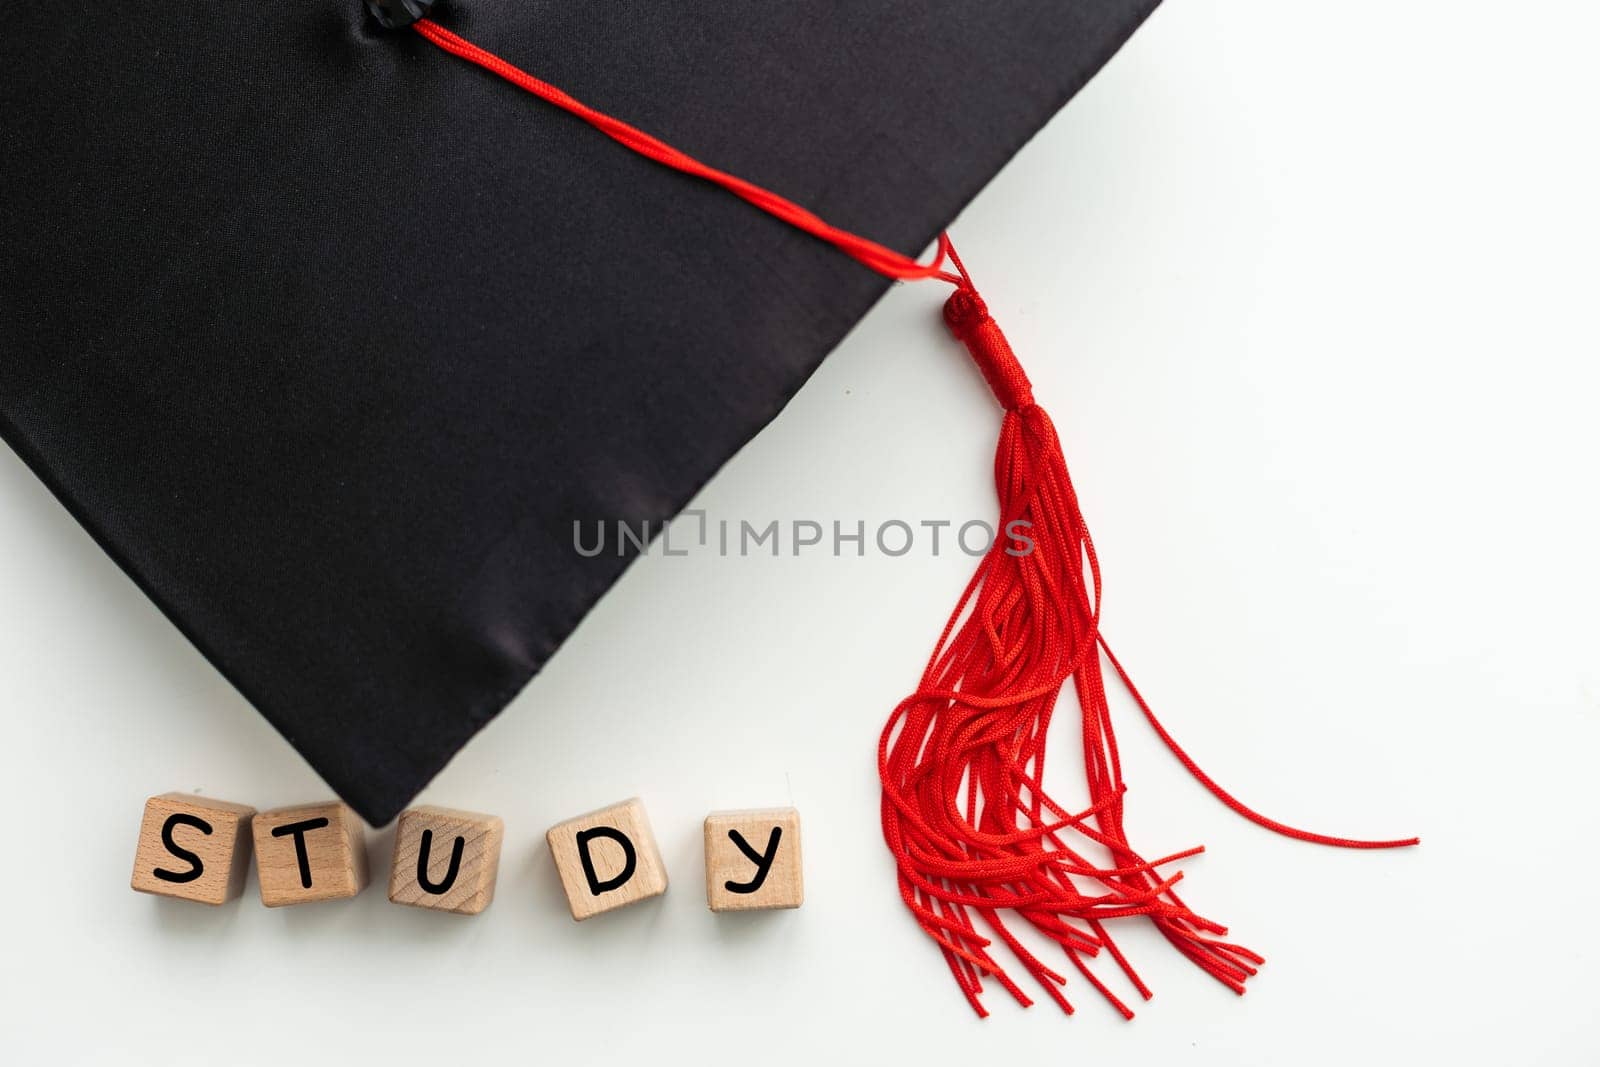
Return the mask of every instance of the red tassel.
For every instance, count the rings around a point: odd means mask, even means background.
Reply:
[[[1178,951],[1239,994],[1264,958],[1224,939],[1227,928],[1192,911],[1173,890],[1182,873],[1163,873],[1170,863],[1203,851],[1198,848],[1148,861],[1132,849],[1123,826],[1124,786],[1102,673],[1102,649],[1163,740],[1200,781],[1242,815],[1292,837],[1344,847],[1377,848],[1417,844],[1416,839],[1365,842],[1302,832],[1259,816],[1216,786],[1173,741],[1129,681],[1099,633],[1100,570],[1053,424],[1033,399],[1028,378],[963,269],[959,286],[944,307],[946,323],[969,350],[1005,411],[995,463],[1001,533],[964,591],[916,690],[890,715],[879,748],[884,836],[898,863],[901,895],[925,932],[938,944],[967,999],[981,1016],[982,978],[991,977],[1025,1006],[1031,1002],[989,952],[992,941],[976,929],[979,918],[1065,1011],[1074,1010],[1061,991],[1066,980],[1022,946],[1000,914],[1008,911],[1060,946],[1072,964],[1125,1018],[1134,1014],[1086,965],[1103,948],[1145,1000],[1151,995],[1108,934],[1107,921],[1146,915]],[[1043,792],[1042,776],[1048,727],[1060,690],[1070,678],[1077,696],[1090,805],[1080,812],[1068,812]]]
[[[970,351],[1005,411],[996,461],[1002,536],[988,552],[949,620],[916,692],[896,708],[882,735],[879,752],[884,836],[897,859],[902,897],[925,931],[939,944],[958,984],[980,1016],[982,979],[990,976],[1025,1006],[1031,1002],[987,951],[992,941],[977,932],[973,916],[980,918],[1065,1011],[1073,1010],[1062,991],[1067,980],[1028,951],[1003,922],[999,912],[1012,912],[1062,948],[1076,969],[1127,1018],[1133,1013],[1087,966],[1086,959],[1106,951],[1145,1000],[1151,995],[1105,930],[1107,921],[1146,915],[1179,951],[1238,993],[1263,958],[1224,939],[1226,928],[1193,912],[1172,890],[1182,875],[1162,870],[1201,848],[1146,861],[1133,851],[1123,830],[1123,781],[1102,678],[1102,651],[1165,744],[1193,775],[1230,808],[1265,827],[1300,840],[1351,848],[1385,848],[1416,844],[1418,840],[1360,841],[1299,831],[1254,812],[1216,785],[1172,739],[1130,681],[1099,632],[1099,568],[1053,425],[1032,397],[1028,380],[945,235],[927,265],[832,224],[783,197],[716,168],[590,106],[424,18],[412,27],[429,41],[592,125],[622,145],[667,167],[712,183],[892,279],[938,278],[958,286],[945,305],[945,320]],[[1048,727],[1060,690],[1070,677],[1079,701],[1090,806],[1071,814],[1044,794],[1041,782]]]

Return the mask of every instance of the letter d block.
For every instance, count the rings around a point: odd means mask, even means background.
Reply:
[[[398,821],[388,894],[391,902],[468,915],[480,914],[493,900],[503,837],[503,822],[499,817],[439,807],[421,806],[402,812]]]
[[[215,905],[223,904],[241,894],[249,860],[250,825],[255,808],[178,792],[148,798],[145,806],[131,883],[133,890]]]
[[[574,918],[578,921],[667,892],[667,877],[641,800],[634,798],[564,822],[548,830],[547,840]]]
[[[708,907],[714,912],[798,908],[803,902],[802,856],[799,814],[792,808],[712,812],[703,823]]]
[[[362,822],[352,809],[341,803],[332,802],[273,810],[257,815],[253,821],[253,835],[262,902],[267,908],[357,896],[368,882],[368,865]]]

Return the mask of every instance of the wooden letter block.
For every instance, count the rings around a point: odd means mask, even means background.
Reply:
[[[577,921],[665,893],[669,883],[641,800],[634,798],[564,822],[548,830],[547,840],[565,891],[573,918]]]
[[[707,904],[713,912],[748,910],[798,908],[804,902],[799,814],[793,807],[772,809],[714,812],[707,817],[704,824]]]
[[[399,816],[388,894],[391,902],[473,916],[483,911],[493,900],[503,837],[503,822],[499,817],[433,806],[422,806],[405,811]]]
[[[219,906],[240,894],[249,862],[250,823],[256,810],[251,807],[173,791],[146,800],[131,883],[134,890]]]
[[[362,823],[353,810],[338,801],[273,810],[257,815],[253,821],[253,834],[262,904],[274,907],[357,896],[368,882],[368,864]]]

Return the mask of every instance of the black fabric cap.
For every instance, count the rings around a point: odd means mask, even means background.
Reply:
[[[136,18],[84,4],[12,4],[1,37],[0,432],[100,543],[209,658],[369,822],[386,823],[537,671],[627,564],[613,555],[585,560],[572,549],[573,519],[665,520],[778,411],[888,283],[721,191],[660,169],[570,118],[403,31],[383,31],[360,0],[143,4]],[[1156,0],[918,0],[789,4],[680,0],[574,4],[564,0],[455,0],[434,6],[436,20],[585,101],[907,254],[919,250],[1136,29]]]

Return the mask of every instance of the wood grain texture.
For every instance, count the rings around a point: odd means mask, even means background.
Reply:
[[[574,919],[576,922],[665,893],[669,884],[643,803],[636,797],[557,824],[547,832],[547,840]],[[583,851],[586,847],[595,881],[604,887],[624,874],[627,850],[610,835],[613,831],[626,837],[633,850],[634,868],[630,876],[615,886],[595,893],[583,864]],[[587,836],[587,846],[579,844]]]
[[[803,902],[803,867],[799,813],[794,807],[714,812],[707,816],[704,827],[707,904],[713,912],[799,908]],[[763,878],[761,864],[748,856],[731,835],[735,833],[762,858],[771,853],[771,861]],[[743,892],[728,887],[751,887],[759,879],[759,884]]]
[[[218,906],[241,894],[249,863],[250,825],[256,810],[252,807],[179,792],[171,792],[149,798],[145,803],[131,882],[133,890]],[[178,848],[191,855],[182,855],[170,849],[164,835]]]
[[[399,815],[387,896],[395,903],[467,915],[480,914],[493,900],[504,833],[503,821],[496,816],[434,806],[417,806]],[[419,869],[425,832],[429,837],[425,861]],[[458,861],[455,857],[456,841],[462,842]],[[419,874],[425,874],[429,882],[425,887]]]
[[[363,823],[351,808],[337,801],[278,809],[258,814],[252,823],[261,899],[267,908],[354,897],[367,885],[369,873]],[[294,834],[272,832],[313,820],[325,820],[327,824],[303,830],[299,836],[304,843],[305,867],[303,872]]]

